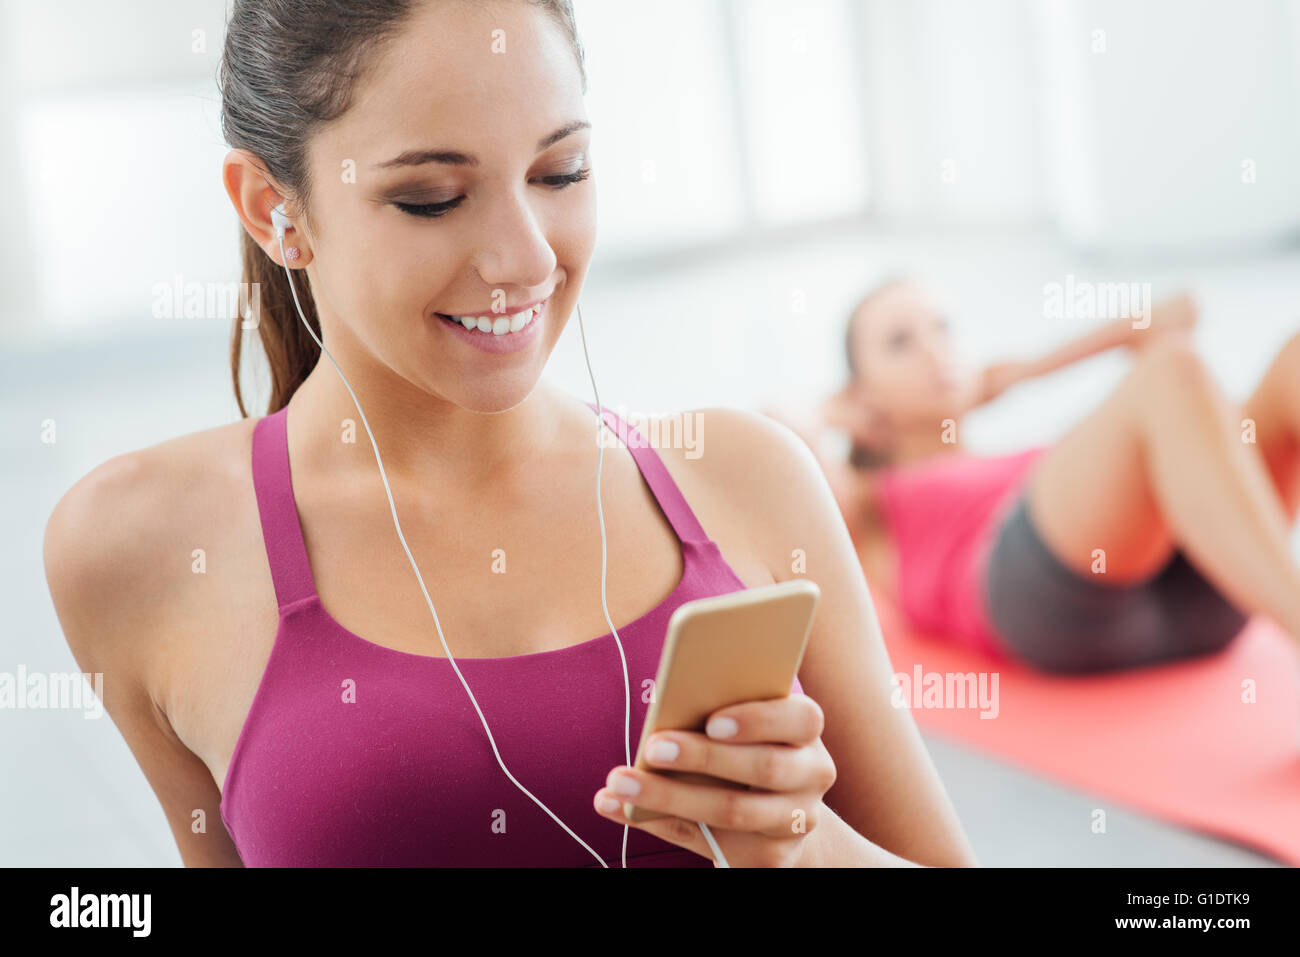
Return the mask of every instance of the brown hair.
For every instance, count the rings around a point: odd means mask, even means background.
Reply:
[[[292,195],[295,215],[311,228],[311,184],[306,162],[306,143],[315,132],[348,111],[354,87],[370,68],[378,48],[398,32],[421,0],[266,0],[234,0],[218,72],[222,130],[229,147],[249,150],[264,166],[269,179]],[[299,320],[285,271],[270,259],[241,224],[242,280],[259,291],[259,335],[272,375],[267,415],[282,409],[318,362],[321,350]],[[525,0],[551,15],[572,43],[586,93],[584,57],[571,0]],[[247,417],[240,381],[243,318],[235,316],[230,353],[234,392],[241,416]],[[315,303],[304,272],[294,277],[303,312],[317,336],[321,335]]]

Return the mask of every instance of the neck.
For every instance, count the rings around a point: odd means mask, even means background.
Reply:
[[[906,430],[897,434],[892,451],[891,463],[901,465],[931,457],[938,454],[948,454],[962,450],[960,440],[953,442],[943,442],[942,432],[929,428],[922,430]]]
[[[346,371],[382,457],[384,470],[393,485],[406,484],[422,488],[451,488],[459,494],[473,494],[489,485],[501,486],[526,475],[527,465],[553,443],[565,414],[576,414],[578,401],[542,382],[522,402],[505,412],[477,413],[415,387],[390,371],[367,364]],[[373,475],[377,470],[373,448],[357,406],[334,366],[325,356],[290,399],[295,444],[304,449],[307,460],[335,475]]]

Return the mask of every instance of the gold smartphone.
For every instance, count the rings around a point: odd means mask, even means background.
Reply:
[[[786,697],[791,691],[802,660],[820,593],[814,581],[796,579],[751,589],[689,601],[678,607],[670,618],[648,712],[633,766],[690,781],[741,788],[741,784],[691,772],[677,772],[649,765],[643,757],[648,737],[659,730],[683,730],[703,732],[708,717],[715,711],[738,702]],[[624,802],[624,814],[632,821],[646,821],[667,815]]]

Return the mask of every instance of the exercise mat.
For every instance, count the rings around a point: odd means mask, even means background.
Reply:
[[[1005,663],[912,630],[890,599],[872,593],[897,682],[894,702],[910,707],[919,727],[1092,795],[1249,848],[1290,865],[1300,865],[1300,661],[1295,642],[1267,619],[1256,616],[1222,654],[1104,675],[1060,676],[1043,674],[1017,662]]]

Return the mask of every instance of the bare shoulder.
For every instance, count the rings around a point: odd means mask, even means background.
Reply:
[[[251,483],[241,452],[251,448],[251,419],[175,437],[155,445],[114,456],[82,477],[59,500],[46,523],[43,548],[46,577],[66,636],[73,650],[95,658],[110,656],[117,665],[138,664],[139,638],[153,631],[148,625],[165,609],[173,585],[190,572],[190,562],[176,553],[190,542],[198,544],[222,528],[241,478]]]
[[[760,557],[775,581],[792,577],[792,552],[812,544],[809,538],[843,526],[833,493],[812,451],[792,429],[775,419],[753,411],[726,407],[712,407],[655,417],[659,435],[658,452],[708,534],[727,552],[726,543]]]
[[[715,527],[752,549],[770,571],[772,581],[806,578],[818,584],[821,596],[798,675],[803,691],[821,710],[825,721],[821,738],[836,767],[836,778],[823,802],[860,835],[906,860],[940,867],[973,863],[975,858],[909,711],[892,705],[893,670],[858,556],[827,479],[808,445],[788,427],[764,415],[732,409],[712,408],[681,415],[696,416],[693,449],[661,442],[663,460],[711,538]]]
[[[82,672],[103,675],[103,703],[160,800],[185,865],[239,866],[239,856],[220,821],[220,792],[206,763],[183,742],[166,711],[169,677],[195,668],[195,648],[211,637],[203,629],[223,630],[222,604],[211,600],[219,588],[194,587],[193,549],[238,536],[248,523],[240,524],[242,448],[251,451],[251,422],[243,421],[180,437],[111,458],[80,479],[60,499],[47,521],[44,537],[44,565],[51,597],[68,645]],[[207,825],[193,827],[200,813]]]

